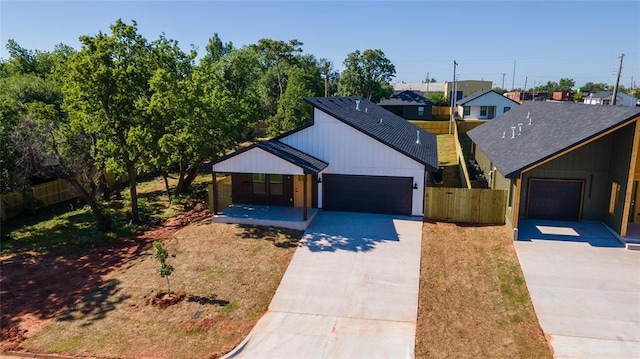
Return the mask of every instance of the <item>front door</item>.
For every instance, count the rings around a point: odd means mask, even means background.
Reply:
[[[493,119],[495,117],[496,111],[496,107],[494,106],[489,106],[488,109],[488,114],[487,118],[489,119]]]
[[[629,222],[640,223],[640,213],[638,213],[640,208],[637,204],[638,203],[640,194],[638,190],[639,185],[640,181],[633,181],[632,194],[629,212]]]

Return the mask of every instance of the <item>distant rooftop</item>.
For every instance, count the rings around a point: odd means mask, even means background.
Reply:
[[[394,91],[418,91],[423,93],[434,92],[445,92],[445,82],[429,83],[404,83],[400,82],[395,84],[394,85]]]

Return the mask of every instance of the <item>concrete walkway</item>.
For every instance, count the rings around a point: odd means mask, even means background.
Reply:
[[[320,212],[306,232],[287,270],[266,314],[262,317],[244,342],[230,354],[227,358],[414,358],[414,350],[418,300],[422,222],[420,218],[339,212]]]
[[[539,322],[553,349],[555,358],[640,358],[640,251],[626,250],[601,223],[587,223],[536,221],[529,220],[520,224],[520,240],[515,243],[516,250]]]

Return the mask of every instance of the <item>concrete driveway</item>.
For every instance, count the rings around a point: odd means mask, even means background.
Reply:
[[[553,349],[555,358],[640,358],[640,251],[626,250],[602,224],[530,220],[520,223],[519,240],[514,244],[539,322]]]
[[[420,218],[339,212],[320,212],[307,230],[287,270],[266,314],[262,317],[244,342],[226,357],[234,358],[414,358],[414,350],[418,300],[422,222]]]

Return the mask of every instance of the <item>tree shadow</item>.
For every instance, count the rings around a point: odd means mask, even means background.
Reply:
[[[107,313],[115,310],[118,304],[132,296],[121,294],[120,281],[115,279],[109,279],[103,283],[94,291],[86,294],[83,299],[76,302],[55,319],[58,321],[69,321],[80,320],[84,321],[79,327],[86,327],[91,325],[95,322],[105,318]]]
[[[237,226],[245,231],[237,235],[244,239],[248,239],[265,240],[270,242],[276,247],[285,249],[297,247],[304,232],[302,231],[290,229],[274,227],[249,225],[240,224]]]
[[[224,306],[230,303],[229,301],[225,300],[217,299],[215,295],[208,297],[199,296],[195,295],[189,295],[187,299],[188,302],[194,302],[203,305],[213,305]]]
[[[394,217],[384,218],[373,219],[361,227],[352,227],[347,224],[335,226],[328,223],[313,227],[323,229],[319,231],[308,230],[299,245],[306,247],[313,252],[334,252],[338,250],[357,252],[366,252],[372,250],[380,243],[392,241],[399,241],[399,237],[394,222]]]
[[[74,251],[70,254],[58,254],[54,255],[50,252],[34,254],[25,253],[3,260],[0,278],[0,296],[2,300],[2,310],[0,314],[0,325],[2,329],[2,340],[17,343],[25,339],[11,334],[24,330],[26,316],[32,316],[41,320],[53,319],[58,317],[88,319],[87,325],[101,319],[119,303],[128,297],[120,293],[119,283],[114,280],[104,280],[105,276],[142,253],[148,245],[149,241],[135,238],[123,238],[106,245],[101,245],[83,252]]]

